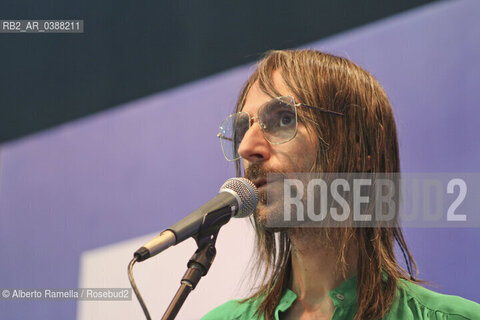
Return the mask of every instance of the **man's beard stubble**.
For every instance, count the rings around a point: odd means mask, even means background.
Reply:
[[[290,238],[296,242],[300,241],[313,247],[335,247],[334,243],[338,242],[339,235],[335,235],[339,231],[336,232],[330,228],[294,227],[268,227],[267,224],[268,220],[271,215],[282,215],[284,212],[268,212],[268,210],[272,211],[272,205],[268,206],[267,195],[267,188],[263,188],[259,193],[258,204],[254,214],[254,219],[259,226],[266,231],[273,232],[288,232]],[[281,175],[283,179],[288,178],[289,173],[264,167],[257,163],[251,165],[245,170],[244,177],[252,181],[259,179],[267,179],[267,175],[272,173]],[[279,207],[277,211],[281,210]]]
[[[259,191],[259,195],[257,209],[255,210],[254,217],[257,223],[259,223],[263,228],[268,229],[273,232],[283,230],[284,232],[285,228],[271,228],[267,227],[267,220],[269,215],[276,214],[282,214],[281,212],[270,212],[266,210],[272,211],[271,200],[269,204],[267,197],[268,184],[267,187]],[[275,174],[285,178],[287,174],[285,172],[261,166],[261,164],[255,163],[245,169],[244,177],[249,180],[254,181],[260,179],[264,179],[268,182],[267,178],[268,174]],[[277,210],[272,210],[275,211],[279,211]]]
[[[258,164],[252,164],[252,165],[248,167],[245,171],[244,176],[247,180],[254,181],[258,179],[267,179],[267,176],[268,172],[273,172],[270,170],[267,171]],[[258,202],[263,204],[266,205],[267,201],[266,194],[267,193],[263,191],[259,191],[259,197]]]

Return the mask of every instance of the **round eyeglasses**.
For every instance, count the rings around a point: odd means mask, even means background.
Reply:
[[[343,116],[343,113],[336,112],[295,102],[294,98],[290,96],[282,96],[273,99],[263,104],[259,109],[256,117],[251,117],[247,112],[240,112],[229,115],[221,124],[219,133],[217,135],[220,139],[222,150],[225,157],[228,161],[234,161],[240,158],[238,150],[244,136],[253,123],[257,120],[265,139],[272,145],[277,145],[285,143],[291,140],[296,136],[298,124],[297,119],[297,107],[307,107],[322,112],[339,116]]]

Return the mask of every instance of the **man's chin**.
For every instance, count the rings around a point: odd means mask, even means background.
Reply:
[[[286,229],[281,227],[278,223],[275,223],[276,219],[275,218],[276,216],[278,220],[278,211],[262,203],[259,203],[255,212],[255,217],[256,223],[264,229],[269,230],[272,232],[277,232]]]
[[[267,210],[266,206],[262,203],[258,203],[257,207],[254,214],[255,216],[256,223],[262,226],[266,226],[267,222]]]

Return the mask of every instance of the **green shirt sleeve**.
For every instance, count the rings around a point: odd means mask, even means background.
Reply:
[[[411,320],[415,319],[436,320],[480,320],[480,304],[457,296],[441,294],[427,289],[423,287],[405,280],[400,280],[395,301],[391,309],[384,320],[402,319]]]

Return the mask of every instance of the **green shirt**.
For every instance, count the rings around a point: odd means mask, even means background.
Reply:
[[[384,319],[387,320],[399,319],[403,320],[418,319],[459,320],[471,319],[474,320],[480,320],[480,305],[476,303],[457,296],[445,295],[434,292],[417,285],[404,280],[399,280],[396,298],[391,309]],[[331,320],[349,319],[353,319],[356,312],[356,277],[350,279],[329,293],[335,307],[335,310]],[[249,301],[244,303],[240,303],[236,300],[232,300],[216,308],[203,317],[202,320],[246,320],[257,319],[254,315],[257,307],[260,301]],[[287,289],[283,295],[275,311],[275,320],[279,320],[280,313],[289,309],[298,296],[292,291]]]

